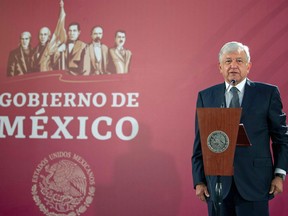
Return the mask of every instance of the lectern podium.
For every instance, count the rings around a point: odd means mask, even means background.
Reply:
[[[234,156],[237,140],[241,146],[250,146],[249,140],[246,133],[243,125],[239,125],[241,114],[242,108],[197,108],[198,123],[199,127],[201,143],[204,165],[204,171],[206,176],[233,176],[233,166]]]
[[[219,176],[232,176],[234,172],[233,167],[234,156],[236,145],[243,146],[249,146],[250,144],[249,140],[245,131],[244,125],[239,125],[242,109],[240,108],[197,108],[198,123],[199,127],[203,160],[204,166],[204,172],[206,176],[217,176],[217,182],[215,187],[216,201],[216,207],[217,215],[220,215],[220,206],[222,202],[222,184]]]

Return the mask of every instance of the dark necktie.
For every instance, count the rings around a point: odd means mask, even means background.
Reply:
[[[240,107],[239,97],[238,93],[238,89],[235,87],[233,87],[229,90],[231,91],[233,96],[229,106],[231,108],[235,108]]]

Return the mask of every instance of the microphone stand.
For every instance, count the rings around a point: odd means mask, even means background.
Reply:
[[[221,206],[223,201],[223,197],[222,184],[220,175],[217,175],[217,178],[215,188],[215,196],[214,207],[216,212],[216,216],[220,216],[221,214]],[[224,96],[224,101],[221,105],[221,108],[225,108],[225,95],[230,87],[230,86],[235,85],[236,81],[237,80],[232,79],[229,83],[228,87],[225,89]]]
[[[223,199],[222,185],[221,178],[218,174],[215,188],[215,201],[214,203],[216,212],[216,216],[220,216],[221,214],[221,206]]]
[[[221,207],[223,199],[223,197],[222,184],[220,175],[217,175],[217,178],[215,188],[215,196],[214,207],[216,212],[216,216],[220,216],[221,214]],[[221,103],[221,108],[225,108],[225,95],[230,87],[230,86],[235,84],[236,82],[236,80],[232,79],[229,83],[228,87],[225,89],[224,96],[224,100],[222,104]]]

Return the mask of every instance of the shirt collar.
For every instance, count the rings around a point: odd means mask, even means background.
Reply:
[[[246,78],[243,80],[235,86],[240,92],[243,92],[245,84],[246,84],[247,78]],[[230,84],[226,82],[225,81],[226,89],[228,90],[226,90],[228,93],[233,86]]]
[[[93,46],[96,47],[101,47],[101,43],[97,42],[98,43],[94,42],[93,41]]]

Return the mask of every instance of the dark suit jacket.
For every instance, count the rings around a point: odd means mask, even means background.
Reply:
[[[13,76],[22,75],[27,73],[32,72],[31,54],[29,55],[25,55],[21,47],[19,47],[16,49],[11,51],[9,55],[7,69],[7,76]],[[32,50],[29,51],[32,53]]]
[[[123,57],[118,50],[119,49],[114,48],[110,48],[109,51],[108,62],[108,71],[113,74],[115,73],[117,74],[121,74],[128,73],[129,71],[130,64],[132,55],[132,52],[129,50],[125,49],[125,53]]]
[[[33,52],[32,61],[33,71],[36,72],[44,72],[53,70],[52,64],[53,60],[52,62],[53,53],[48,49],[50,48],[46,47],[50,45],[46,45],[41,49],[41,45],[39,44],[34,48]]]
[[[286,123],[286,116],[282,111],[282,104],[279,92],[277,87],[270,85],[261,83],[253,82],[247,79],[245,86],[244,95],[242,103],[242,113],[240,122],[244,124],[249,138],[252,145],[251,147],[236,147],[234,161],[234,181],[239,192],[244,199],[251,201],[256,201],[267,200],[272,198],[269,194],[270,185],[273,177],[275,168],[280,168],[287,171],[288,163],[288,135]],[[205,178],[202,157],[201,146],[197,118],[195,128],[196,132],[192,160],[192,170],[194,186],[201,182],[205,183],[208,187],[212,201],[215,196],[215,190],[216,176],[210,176]],[[225,83],[208,88],[198,93],[197,107],[220,107],[224,101]],[[223,197],[226,197],[231,185],[232,177],[221,177],[223,186]],[[272,145],[274,160],[274,164],[272,158],[272,154],[270,150],[270,138],[272,141]]]
[[[68,46],[67,44],[67,49],[65,54],[67,67],[71,74],[76,75],[89,75],[90,71],[90,67],[89,56],[87,49],[87,44],[79,40],[77,40],[71,52],[72,53],[68,53]]]

